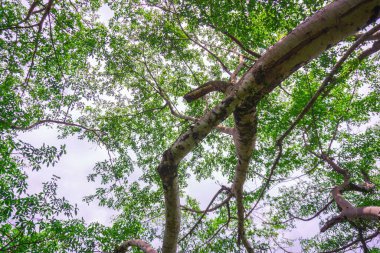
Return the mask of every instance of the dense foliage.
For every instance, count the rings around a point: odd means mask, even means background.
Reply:
[[[165,210],[162,184],[157,168],[163,153],[183,133],[226,96],[221,93],[211,93],[190,103],[183,99],[184,95],[211,80],[236,83],[267,50],[306,19],[331,1],[234,1],[147,1],[129,0],[119,1],[81,0],[17,1],[5,0],[0,5],[0,252],[110,252],[123,241],[141,238],[159,248],[163,237]],[[379,99],[380,86],[379,65],[379,32],[375,32],[363,41],[330,78],[330,72],[359,36],[351,36],[326,51],[290,76],[258,103],[256,144],[249,166],[244,193],[245,233],[255,251],[281,251],[295,243],[297,251],[314,252],[361,249],[365,252],[378,252],[379,220],[357,218],[345,220],[311,238],[288,240],[285,236],[308,218],[319,219],[321,228],[340,212],[341,207],[333,200],[331,189],[350,181],[350,186],[341,191],[354,207],[380,206],[379,192],[380,176],[378,165],[380,152]],[[192,150],[179,165],[178,172],[182,210],[180,239],[178,249],[182,252],[245,252],[238,231],[237,207],[231,187],[238,159],[232,135],[216,129]],[[59,174],[44,184],[42,193],[32,194],[28,192],[27,178],[30,171],[55,165],[66,152],[64,147],[47,146],[35,147],[23,141],[18,135],[25,131],[36,131],[41,125],[58,126],[57,135],[63,138],[72,135],[98,144],[110,153],[109,159],[97,163],[87,179],[99,185],[98,190],[84,199],[117,210],[119,214],[109,227],[96,223],[89,224],[76,216],[77,207],[56,193]],[[199,203],[188,190],[190,176],[198,180],[213,179],[223,185],[211,207],[223,203],[212,212],[201,212]],[[331,79],[309,110],[287,135],[283,136],[327,77]],[[114,12],[108,24],[100,22],[98,9],[105,5]],[[234,128],[234,119],[231,115],[222,124],[230,129]],[[137,169],[143,174],[137,182],[128,178]],[[282,135],[281,153],[276,143]],[[361,34],[377,25],[373,22]],[[214,193],[204,190],[212,199]],[[334,164],[346,172],[334,169]],[[359,189],[365,182],[368,187]]]

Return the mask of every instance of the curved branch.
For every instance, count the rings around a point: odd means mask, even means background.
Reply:
[[[10,128],[14,130],[21,130],[26,131],[36,127],[42,124],[51,123],[59,124],[69,126],[78,127],[83,129],[87,131],[96,132],[94,133],[101,132],[101,130],[89,128],[85,126],[78,124],[64,121],[48,119],[44,119],[46,120],[41,120],[36,122],[29,126],[25,127],[11,126]]]
[[[362,241],[361,240],[360,238],[356,240],[355,240],[348,244],[346,244],[346,245],[336,249],[329,251],[325,251],[321,253],[331,253],[340,252]],[[380,231],[376,231],[376,232],[372,234],[367,237],[364,238],[364,241],[368,241],[373,239],[377,237],[380,233]]]
[[[131,240],[123,242],[123,243],[114,250],[114,253],[126,253],[129,247],[133,246],[137,247],[145,253],[157,253],[157,251],[148,243],[140,239],[134,239],[136,240]]]
[[[254,252],[253,248],[246,236],[245,229],[245,213],[243,199],[244,183],[245,183],[248,172],[249,165],[256,142],[257,124],[256,101],[247,101],[241,105],[235,110],[234,115],[236,133],[234,136],[235,147],[238,159],[238,163],[235,169],[235,174],[233,182],[232,191],[236,199],[238,222],[238,241],[241,239],[248,253],[252,253]]]
[[[253,56],[260,59],[261,55],[253,51],[248,48],[245,47],[242,42],[232,35],[226,31],[225,30],[217,29],[219,28],[211,24],[208,25],[216,30],[218,30],[222,33],[228,37],[239,46],[242,50],[247,52]]]
[[[362,186],[360,187],[350,182],[350,176],[348,170],[342,168],[330,158],[327,155],[323,154],[320,157],[331,166],[334,171],[344,176],[344,181],[341,185],[335,186],[332,190],[332,194],[335,201],[341,211],[339,215],[334,217],[326,222],[326,224],[319,231],[324,232],[335,225],[347,219],[359,218],[366,219],[375,219],[380,220],[380,206],[356,207],[343,197],[342,192],[349,190],[355,190],[359,189],[360,191],[364,190],[368,191],[373,189],[374,185],[367,186],[367,182]]]
[[[345,53],[332,69],[328,75],[327,75],[319,88],[313,96],[308,102],[291,125],[280,137],[278,141],[282,142],[290,133],[305,115],[307,114],[319,97],[325,90],[329,84],[333,81],[333,77],[338,71],[342,65],[355,50],[355,49],[359,47],[361,43],[365,41],[366,38],[375,32],[380,29],[380,23],[371,29],[360,37]]]
[[[228,203],[232,197],[231,193],[227,198],[218,204],[211,208],[203,210],[196,210],[185,206],[181,206],[182,210],[191,212],[201,214],[205,213],[212,212],[220,208]]]
[[[200,223],[206,214],[209,210],[211,206],[220,193],[221,193],[226,190],[230,191],[229,190],[229,189],[225,187],[220,188],[211,200],[209,204],[203,212],[202,214],[193,226],[189,231],[189,232],[182,237],[178,242],[180,242],[187,238],[188,236],[192,234],[195,229]]]
[[[321,11],[317,12],[276,44],[269,48],[243,76],[236,85],[234,91],[218,105],[208,112],[177,139],[163,154],[157,170],[161,180],[165,199],[165,216],[166,222],[162,249],[163,253],[176,253],[178,236],[180,229],[180,195],[178,177],[178,167],[183,158],[211,132],[214,128],[228,117],[244,100],[259,100],[274,89],[285,79],[309,61],[316,57],[328,47],[335,44],[365,26],[376,21],[378,16],[373,14],[378,7],[378,0],[339,0],[331,3]]]
[[[317,217],[318,216],[324,211],[332,204],[334,200],[332,198],[326,205],[319,210],[316,214],[311,217],[307,218],[306,219],[294,216],[290,213],[289,214],[292,218],[290,219],[295,219],[303,221],[309,221]],[[288,219],[287,221],[289,221]]]
[[[224,81],[217,80],[215,81],[209,81],[184,95],[184,99],[188,102],[191,102],[202,97],[211,92],[215,91],[219,91],[225,93],[228,87],[232,86],[232,83]]]

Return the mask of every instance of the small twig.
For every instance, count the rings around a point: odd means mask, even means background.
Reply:
[[[269,185],[270,182],[276,168],[281,158],[283,150],[282,149],[282,143],[279,143],[278,146],[278,152],[273,164],[272,165],[269,175],[265,181],[263,186],[261,187],[259,196],[258,197],[255,204],[245,216],[245,219],[247,219],[250,215],[256,208],[262,197],[263,197],[266,190]]]
[[[219,189],[212,199],[209,204],[206,208],[205,210],[193,226],[189,231],[189,232],[182,237],[178,242],[180,242],[187,238],[188,236],[192,234],[192,233],[195,229],[200,223],[210,208],[213,203],[220,193],[221,193],[226,190],[230,190],[229,189],[225,187],[221,187],[223,188]]]
[[[257,58],[260,58],[261,56],[261,55],[245,47],[242,42],[232,35],[226,31],[224,30],[219,29],[215,26],[211,24],[208,25],[216,30],[218,30],[228,37],[234,42],[243,50],[247,52]]]

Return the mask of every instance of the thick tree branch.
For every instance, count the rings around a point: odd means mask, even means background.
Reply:
[[[377,9],[379,4],[379,0],[337,0],[326,6],[323,10],[316,13],[276,44],[267,50],[238,82],[231,94],[200,119],[174,142],[164,153],[157,170],[162,182],[165,197],[166,223],[162,251],[166,253],[176,253],[180,222],[180,212],[178,176],[178,163],[218,125],[232,113],[242,101],[258,101],[275,88],[286,78],[309,61],[330,47],[348,36],[353,34],[364,26],[374,22],[378,17]]]
[[[245,229],[244,225],[245,221],[245,215],[243,197],[244,185],[247,176],[249,164],[256,142],[257,124],[256,101],[248,101],[241,104],[234,112],[234,117],[236,133],[234,136],[235,147],[238,159],[238,163],[235,169],[235,174],[232,187],[232,191],[236,198],[238,222],[238,237],[243,243],[248,253],[254,252],[252,247],[245,234]]]
[[[145,253],[157,253],[157,251],[148,243],[144,241],[139,239],[134,239],[136,240],[131,240],[123,242],[123,243],[114,250],[114,253],[126,253],[129,247],[133,246],[137,247]]]
[[[218,80],[216,81],[209,81],[184,95],[184,99],[188,102],[191,102],[200,98],[206,95],[211,92],[218,91],[224,93],[226,92],[228,88],[232,86],[232,83],[224,81],[220,81]]]

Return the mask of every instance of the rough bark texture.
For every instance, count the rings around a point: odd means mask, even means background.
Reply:
[[[209,134],[212,129],[228,117],[244,101],[258,101],[281,83],[286,78],[309,61],[317,56],[328,48],[334,45],[348,36],[353,34],[365,26],[373,22],[378,18],[380,6],[380,0],[337,0],[316,13],[268,50],[239,81],[230,95],[210,111],[175,141],[173,145],[165,152],[157,169],[163,184],[166,208],[166,222],[163,246],[163,253],[176,252],[180,221],[179,190],[177,176],[177,170],[179,162],[202,140]]]

